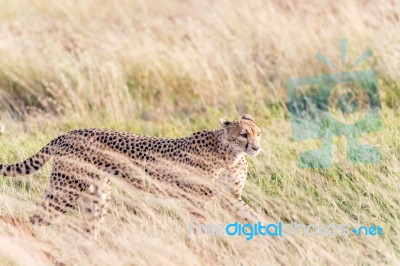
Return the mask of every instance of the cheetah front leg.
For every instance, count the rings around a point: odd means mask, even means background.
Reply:
[[[248,164],[244,156],[237,164],[231,167],[222,173],[218,181],[220,191],[221,207],[229,211],[233,215],[237,217],[241,218],[248,222],[255,223],[261,221],[261,217],[249,206],[242,200],[242,193],[247,177],[248,168]]]
[[[245,221],[253,224],[258,222],[259,221],[263,221],[260,215],[256,213],[253,209],[242,200],[236,199],[232,197],[222,196],[221,199],[221,207],[229,211],[232,215],[244,220]]]
[[[108,178],[104,178],[90,185],[87,190],[83,193],[82,198],[83,203],[82,210],[85,225],[84,226],[86,232],[92,234],[96,239],[99,232],[101,226],[104,220],[105,214],[110,203],[111,195],[111,190],[110,181]]]

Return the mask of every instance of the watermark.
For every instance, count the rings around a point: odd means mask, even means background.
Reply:
[[[319,139],[323,142],[320,150],[309,150],[300,154],[298,160],[300,168],[328,168],[332,166],[332,152],[333,136],[347,136],[347,159],[349,163],[380,163],[380,152],[376,147],[359,144],[357,139],[360,134],[378,131],[382,128],[380,101],[375,73],[371,68],[357,71],[340,72],[310,77],[293,78],[287,81],[286,88],[288,95],[288,108],[291,115],[291,123],[293,138],[297,141]],[[341,56],[342,69],[345,69],[345,61],[347,46],[347,40],[343,39],[339,41]],[[372,56],[372,51],[368,50],[351,65],[350,70]],[[320,52],[316,56],[320,61],[337,70],[337,66]]]
[[[383,236],[383,229],[380,225],[364,226],[360,226],[352,229],[346,224],[331,224],[327,225],[321,224],[312,224],[306,225],[299,223],[284,223],[280,221],[275,223],[264,224],[260,222],[253,224],[242,224],[238,222],[234,222],[229,224],[196,224],[192,221],[189,221],[187,229],[189,236],[197,236],[201,234],[220,237],[225,236],[242,236],[248,241],[257,236],[266,237],[264,236],[275,237],[280,237],[284,238],[297,235],[301,235],[307,237],[325,236],[334,237],[345,237],[351,235],[360,236]]]

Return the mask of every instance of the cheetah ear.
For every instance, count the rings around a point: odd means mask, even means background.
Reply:
[[[223,118],[220,118],[220,124],[225,127],[226,126],[230,125],[232,123],[228,121]]]
[[[248,114],[244,114],[242,117],[242,119],[247,120],[254,122],[254,118],[250,115]]]

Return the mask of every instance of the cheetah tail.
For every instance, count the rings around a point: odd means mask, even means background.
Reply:
[[[22,162],[14,164],[0,164],[0,176],[10,176],[27,175],[35,172],[41,168],[51,157],[48,147],[47,146],[43,148],[37,153],[28,159]]]

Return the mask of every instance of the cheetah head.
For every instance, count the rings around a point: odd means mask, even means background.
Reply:
[[[220,123],[224,127],[225,131],[225,135],[226,139],[231,146],[239,153],[243,152],[249,155],[253,156],[257,155],[260,150],[261,133],[262,133],[261,129],[256,125],[253,118],[248,114],[244,114],[240,120],[231,122],[224,120],[226,119],[221,118]]]

